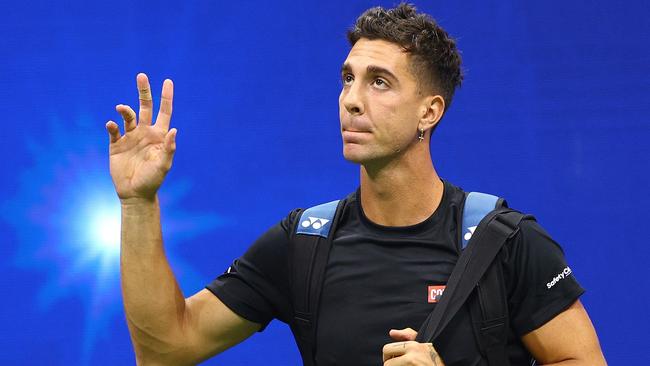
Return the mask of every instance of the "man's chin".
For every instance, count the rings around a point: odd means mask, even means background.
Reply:
[[[345,160],[352,163],[364,166],[373,164],[380,160],[375,156],[373,156],[367,153],[363,153],[359,151],[348,151],[344,148],[343,152],[343,156]]]
[[[349,162],[355,164],[359,164],[360,166],[363,162],[362,160],[349,157],[348,157],[344,155],[344,159]]]
[[[367,157],[366,157],[358,151],[353,151],[357,149],[352,149],[346,148],[344,145],[343,151],[343,155],[344,159],[352,163],[359,164],[363,164],[363,162],[367,160]]]

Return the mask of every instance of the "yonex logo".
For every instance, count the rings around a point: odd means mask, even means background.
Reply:
[[[311,227],[312,228],[316,230],[320,229],[327,224],[330,220],[322,218],[314,217],[308,217],[308,219],[301,222],[301,226],[305,228]]]
[[[465,233],[464,236],[464,240],[469,241],[471,238],[473,234],[477,227],[478,226],[471,226],[473,227],[468,227],[469,232]]]

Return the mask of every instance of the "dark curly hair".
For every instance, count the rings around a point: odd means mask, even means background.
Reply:
[[[445,110],[450,106],[455,89],[461,85],[463,77],[461,66],[461,58],[454,39],[428,15],[423,13],[417,13],[417,9],[411,4],[401,3],[396,7],[388,10],[381,7],[375,7],[367,10],[357,19],[355,24],[347,33],[347,37],[352,47],[360,38],[385,40],[401,46],[411,57],[411,70],[418,80],[419,87],[440,93],[445,101]]]

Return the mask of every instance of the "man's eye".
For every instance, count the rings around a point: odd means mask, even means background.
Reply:
[[[373,84],[378,87],[384,89],[382,88],[387,88],[388,86],[387,82],[385,80],[381,79],[378,78],[373,81]]]
[[[343,84],[347,85],[351,83],[355,79],[349,74],[345,74],[347,75],[343,75],[342,82],[343,80]]]

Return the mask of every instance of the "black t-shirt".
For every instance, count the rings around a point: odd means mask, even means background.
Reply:
[[[322,291],[316,343],[316,360],[318,365],[382,365],[382,345],[392,342],[388,334],[389,330],[409,327],[417,330],[436,304],[430,298],[430,286],[445,285],[459,257],[458,234],[458,210],[464,198],[463,191],[445,181],[443,197],[437,210],[425,221],[409,227],[386,227],[375,224],[365,217],[357,191],[349,196],[335,233]],[[508,348],[512,365],[530,365],[531,357],[520,342],[520,337],[546,323],[573,303],[584,291],[576,281],[565,261],[562,250],[536,222],[528,220],[521,223],[519,233],[506,244],[506,263],[504,269],[508,293],[511,331]],[[242,318],[265,325],[275,318],[288,323],[293,316],[289,292],[288,241],[294,224],[300,217],[301,210],[295,210],[261,236],[230,268],[206,287]],[[475,341],[468,308],[463,307],[445,329],[434,345],[447,365],[484,365]]]

